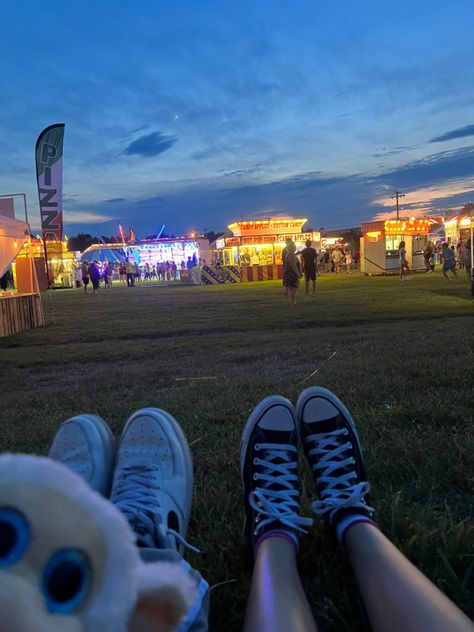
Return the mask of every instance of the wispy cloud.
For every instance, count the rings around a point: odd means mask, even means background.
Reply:
[[[465,137],[474,136],[474,125],[469,125],[464,127],[455,129],[447,132],[439,136],[433,138],[428,142],[433,143],[442,142]]]
[[[178,140],[176,136],[170,136],[166,135],[161,132],[153,132],[153,133],[142,136],[130,143],[125,150],[124,153],[128,155],[137,155],[145,157],[149,157],[156,156],[170,149]]]
[[[64,213],[65,222],[69,224],[87,224],[104,222],[110,220],[110,216],[103,215],[98,213],[82,211],[69,211],[65,210]]]

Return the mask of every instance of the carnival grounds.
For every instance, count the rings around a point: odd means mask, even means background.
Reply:
[[[474,464],[473,305],[464,276],[449,283],[438,274],[413,276],[407,284],[393,278],[334,275],[320,278],[316,295],[300,296],[294,309],[286,305],[279,282],[207,287],[114,287],[86,297],[80,289],[53,292],[54,325],[0,340],[2,406],[0,429],[0,449],[44,454],[60,421],[85,410],[104,416],[117,436],[129,415],[139,407],[158,406],[167,409],[181,422],[191,444],[195,469],[195,496],[188,540],[203,552],[187,556],[212,584],[211,629],[231,632],[241,628],[250,578],[249,560],[241,534],[242,506],[238,464],[240,434],[249,413],[262,397],[277,392],[295,400],[300,390],[315,383],[332,389],[351,407],[362,438],[380,526],[404,553],[469,614],[474,616],[474,598],[470,591],[474,577],[473,480]],[[364,630],[368,624],[349,566],[317,521],[311,533],[303,539],[299,566],[308,596],[321,630]],[[302,512],[308,514],[313,488],[304,463]],[[49,320],[50,301],[44,296],[45,311]]]

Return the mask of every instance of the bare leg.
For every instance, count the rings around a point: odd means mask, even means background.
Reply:
[[[317,628],[299,578],[296,562],[295,547],[287,540],[280,537],[272,537],[265,540],[258,546],[246,614],[244,632],[288,632],[292,631],[305,632],[316,632]]]
[[[366,523],[361,523],[353,526],[347,533],[345,542],[373,629],[379,632],[408,632],[413,631],[448,632],[473,632],[474,626],[464,614],[419,571],[412,565],[376,527]]]

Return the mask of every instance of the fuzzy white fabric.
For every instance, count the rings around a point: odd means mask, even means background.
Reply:
[[[79,477],[62,464],[48,458],[21,454],[0,454],[0,480],[11,482],[28,482],[57,491],[76,503],[86,511],[91,519],[103,533],[108,543],[108,553],[101,586],[93,602],[81,617],[84,629],[90,632],[126,632],[128,621],[137,601],[140,591],[149,592],[167,587],[174,587],[179,590],[187,606],[186,610],[193,605],[197,597],[198,589],[196,582],[177,564],[168,562],[142,562],[135,541],[134,535],[124,515],[113,505],[93,490]]]
[[[139,570],[142,565],[132,532],[125,517],[110,503],[93,490],[79,477],[63,465],[48,458],[19,454],[5,454],[0,457],[0,480],[12,482],[16,481],[45,486],[62,494],[75,502],[89,514],[90,518],[104,534],[108,543],[108,554],[101,586],[94,601],[81,618],[85,629],[91,632],[120,631],[127,629],[126,623],[137,599],[139,582]]]
[[[148,592],[171,586],[179,587],[186,604],[186,612],[194,604],[198,596],[198,589],[197,582],[188,575],[179,564],[159,561],[155,562],[142,563],[139,575],[139,592]]]

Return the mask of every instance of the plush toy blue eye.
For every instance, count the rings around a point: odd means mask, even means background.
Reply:
[[[8,566],[13,564],[20,560],[28,547],[30,539],[30,530],[28,522],[22,514],[11,508],[0,508],[0,568]]]
[[[42,588],[48,611],[52,613],[63,614],[71,613],[83,603],[89,592],[92,576],[92,571],[90,563],[86,555],[79,549],[61,549],[55,552],[47,563],[43,571]]]

